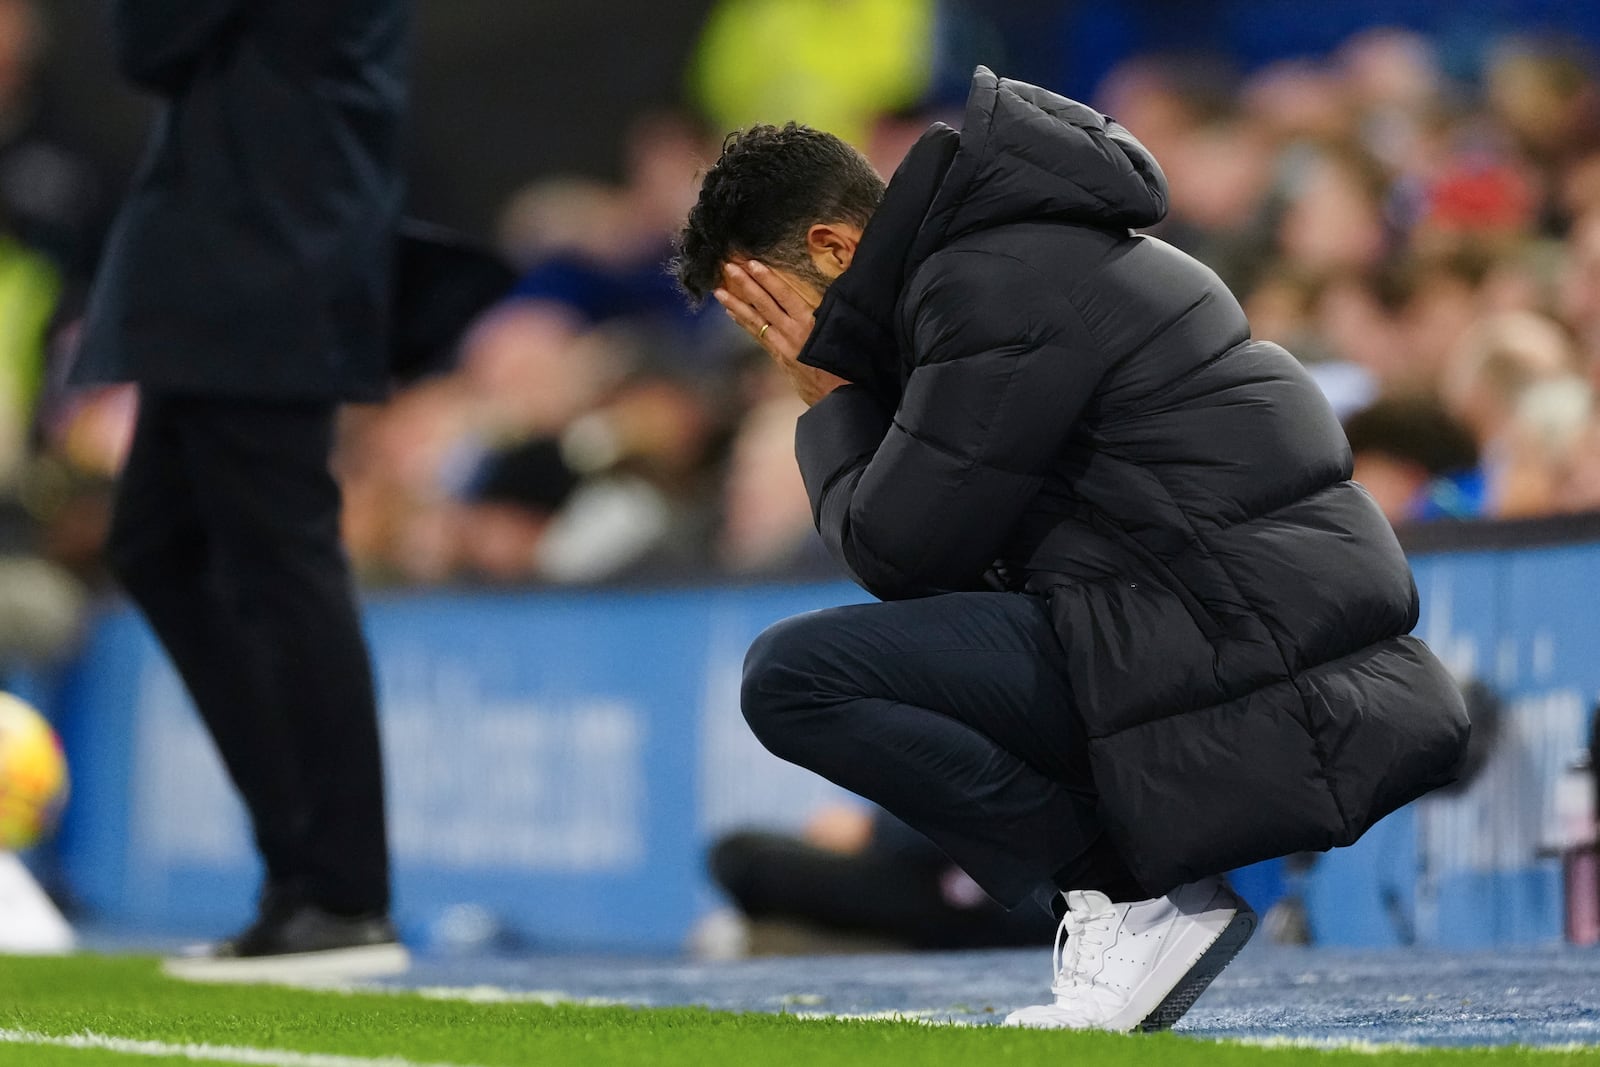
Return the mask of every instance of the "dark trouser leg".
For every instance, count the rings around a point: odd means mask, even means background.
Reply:
[[[1070,705],[1062,654],[1041,600],[1018,593],[973,593],[823,610],[782,621],[759,636],[746,658],[742,705],[751,728],[768,749],[882,806],[929,838],[999,902],[1012,907],[1062,870],[1071,870],[1081,889],[1126,877],[1114,853],[1102,845],[1081,725]]]
[[[329,404],[283,404],[156,396],[147,398],[119,498],[112,540],[113,562],[183,677],[252,816],[270,879],[292,884],[325,908],[344,913],[386,910],[388,875],[381,768],[371,673],[338,530],[339,491],[327,468],[335,413]]]
[[[163,645],[207,725],[222,758],[251,815],[257,843],[270,881],[287,884],[298,877],[298,853],[306,822],[305,805],[284,710],[267,698],[268,683],[258,650],[243,635],[233,602],[223,589],[192,476],[181,407],[157,395],[143,396],[136,430],[120,483],[108,546],[109,563]]]

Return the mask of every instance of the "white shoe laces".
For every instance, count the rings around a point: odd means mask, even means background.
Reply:
[[[1059,996],[1093,984],[1093,976],[1098,973],[1101,954],[1111,942],[1110,937],[1117,913],[1114,908],[1093,908],[1093,902],[1074,893],[1068,898],[1069,906],[1058,928],[1053,953],[1054,977],[1051,987],[1053,993]]]

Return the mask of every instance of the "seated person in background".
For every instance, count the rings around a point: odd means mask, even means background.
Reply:
[[[1041,944],[1051,936],[1057,923],[1046,909],[1030,905],[1009,911],[989,898],[982,889],[927,838],[880,809],[835,804],[813,815],[800,835],[750,830],[737,831],[720,837],[709,850],[708,866],[713,879],[750,922],[744,950],[751,955],[805,954],[853,949],[968,949]]]

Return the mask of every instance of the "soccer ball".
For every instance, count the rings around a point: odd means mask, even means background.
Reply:
[[[68,795],[69,787],[67,768],[61,744],[49,724],[34,708],[14,696],[0,692],[0,852],[21,850],[35,844],[52,830]]]

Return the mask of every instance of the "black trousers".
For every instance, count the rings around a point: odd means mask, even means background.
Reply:
[[[960,593],[914,600],[826,609],[783,620],[760,635],[746,657],[741,706],[754,733],[770,751],[872,801],[931,839],[998,902],[1011,908],[1042,888],[1099,889],[1119,901],[1146,897],[1100,830],[1082,723],[1072,708],[1065,680],[1065,659],[1042,600],[1023,593]]]
[[[1010,911],[981,894],[969,895],[971,881],[930,843],[919,847],[895,847],[873,839],[858,853],[841,854],[788,835],[744,830],[726,835],[714,844],[707,859],[711,875],[744,914],[753,919],[797,920],[825,930],[887,938],[914,949],[948,950],[1037,945],[1050,940],[1057,922],[1047,910],[1025,905]]]
[[[252,818],[270,889],[347,915],[388,910],[389,888],[382,774],[372,675],[339,530],[340,490],[329,469],[336,411],[332,403],[277,403],[146,393],[118,495],[108,548],[111,565],[161,641],[186,685]]]

